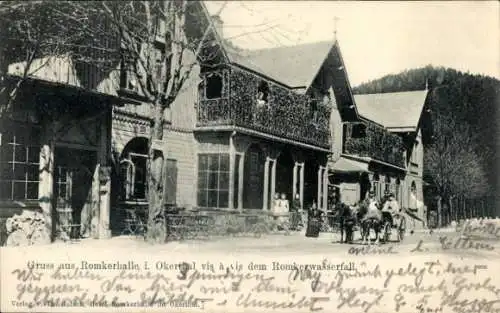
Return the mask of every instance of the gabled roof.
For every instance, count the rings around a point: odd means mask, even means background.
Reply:
[[[226,52],[231,62],[266,76],[291,88],[308,88],[318,72],[334,45],[333,41],[329,42],[319,42],[288,46],[256,50],[237,51],[226,47]]]
[[[416,130],[427,98],[428,90],[420,90],[416,91],[385,93],[354,95],[355,100],[359,114],[364,117],[385,127],[390,131],[392,127],[396,132],[397,129],[404,130]]]
[[[208,23],[208,27],[212,29],[216,40],[221,47],[221,52],[225,60],[230,63],[261,75],[298,92],[304,92],[309,88],[327,60],[331,61],[329,65],[334,67],[333,76],[334,81],[333,88],[337,103],[341,105],[340,111],[344,121],[359,121],[359,116],[356,107],[342,54],[337,40],[319,42],[290,46],[286,46],[257,50],[238,50],[230,47],[218,33],[208,10],[203,1],[197,1]]]

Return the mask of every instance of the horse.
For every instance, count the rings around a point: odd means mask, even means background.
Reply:
[[[367,244],[366,243],[367,238],[370,244],[371,243],[370,236],[370,229],[374,230],[376,237],[376,244],[379,244],[379,240],[380,234],[382,227],[382,220],[379,218],[372,217],[365,219],[365,217],[368,213],[369,208],[366,203],[362,202],[359,207],[360,208],[357,214],[357,218],[360,223],[360,230],[363,244]],[[377,204],[369,204],[376,206],[369,209],[374,211],[375,207],[379,211],[380,209]]]
[[[353,241],[354,226],[356,222],[356,217],[351,207],[343,203],[342,203],[337,214],[339,221],[341,238],[339,243],[348,243],[352,243]],[[345,242],[344,241],[344,233],[345,235]]]

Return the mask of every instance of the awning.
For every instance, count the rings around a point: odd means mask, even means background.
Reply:
[[[348,159],[343,157],[341,157],[333,166],[332,168],[334,172],[352,173],[359,172],[364,172],[369,173],[368,167],[368,163],[365,163]]]

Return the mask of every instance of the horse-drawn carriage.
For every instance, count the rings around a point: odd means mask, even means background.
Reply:
[[[391,213],[386,211],[381,211],[380,205],[376,209],[380,211],[378,217],[367,217],[368,207],[362,204],[355,206],[349,206],[344,204],[340,204],[336,208],[334,212],[328,220],[327,225],[322,229],[339,230],[341,238],[340,239],[341,243],[352,243],[354,240],[354,230],[359,227],[362,241],[365,242],[370,237],[370,230],[374,231],[376,235],[376,241],[378,242],[380,237],[385,243],[390,241],[393,233],[396,232],[396,239],[399,243],[404,239],[404,235],[406,230],[406,217],[400,212]]]
[[[397,237],[396,241],[400,242],[403,240],[406,229],[406,220],[403,214],[399,212],[392,214],[388,212],[382,212],[382,216],[383,226],[382,233],[384,242],[388,242],[391,238],[393,228],[396,232]],[[390,221],[392,218],[392,224]]]

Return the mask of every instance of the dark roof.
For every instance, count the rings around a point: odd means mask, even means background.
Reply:
[[[231,62],[266,76],[291,88],[308,87],[314,79],[333,46],[334,42],[319,42],[288,46],[256,50],[251,50],[237,51],[226,46],[226,52]]]
[[[354,95],[357,108],[360,115],[387,128],[410,128],[414,130],[417,128],[425,103],[428,92],[428,90],[421,90],[416,91],[385,93]]]

